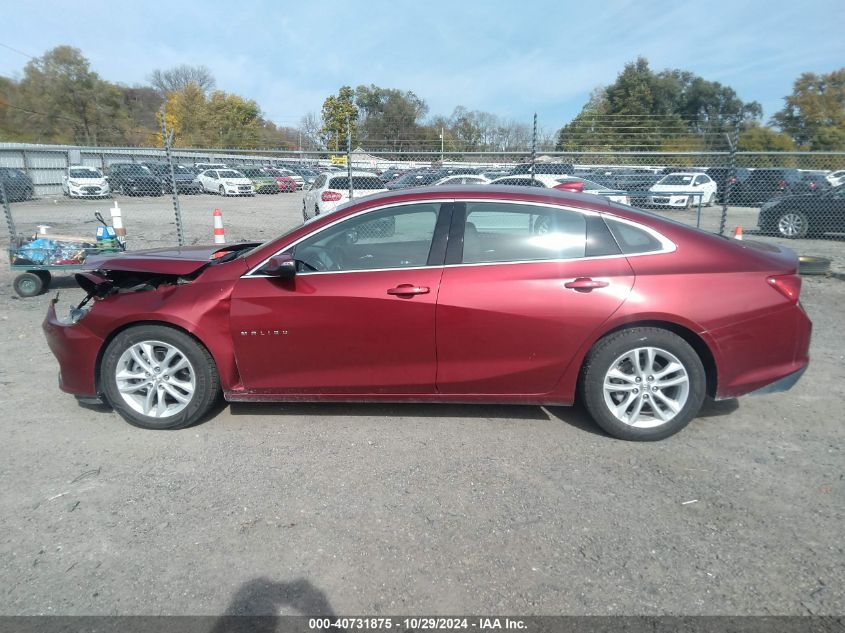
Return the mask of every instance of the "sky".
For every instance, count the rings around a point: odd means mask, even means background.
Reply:
[[[609,0],[603,2],[464,0],[392,0],[287,2],[279,0],[154,2],[86,0],[82,2],[14,2],[5,0],[6,27],[0,35],[0,75],[20,78],[29,55],[37,56],[56,45],[69,44],[80,49],[103,79],[128,85],[144,84],[151,70],[184,64],[208,66],[216,78],[218,88],[256,100],[267,118],[281,125],[297,126],[304,113],[319,113],[323,100],[343,85],[370,84],[413,91],[429,104],[429,115],[449,115],[457,105],[529,123],[535,111],[542,128],[557,129],[578,113],[594,88],[613,82],[625,63],[644,55],[653,69],[680,68],[733,87],[742,100],[761,102],[765,121],[778,110],[801,72],[825,73],[845,66],[845,4],[842,0],[673,2]]]

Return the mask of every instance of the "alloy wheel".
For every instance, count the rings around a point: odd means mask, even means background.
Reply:
[[[124,402],[135,411],[149,417],[164,418],[178,414],[192,401],[196,386],[196,376],[193,367],[184,352],[171,344],[160,341],[149,340],[133,344],[125,350],[118,360],[115,372],[115,379],[118,390]]]
[[[779,218],[778,223],[778,230],[780,234],[790,238],[800,236],[804,231],[804,220],[802,216],[796,213],[786,213]]]
[[[690,393],[690,380],[686,368],[676,356],[665,350],[655,347],[639,347],[620,355],[611,365],[604,378],[603,390],[605,403],[612,415],[619,421],[636,428],[653,428],[668,423],[684,408]]]

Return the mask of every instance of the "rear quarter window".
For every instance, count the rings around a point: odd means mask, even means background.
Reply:
[[[663,246],[659,240],[645,230],[629,224],[608,218],[604,218],[607,225],[623,254],[636,254],[654,252],[658,252],[663,250]]]

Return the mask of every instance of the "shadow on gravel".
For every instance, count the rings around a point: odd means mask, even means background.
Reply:
[[[237,632],[268,633],[277,631],[282,611],[292,615],[300,615],[334,617],[334,612],[325,593],[316,587],[308,579],[300,579],[289,582],[275,582],[263,577],[259,577],[244,583],[235,594],[227,607],[225,612],[215,623],[209,633],[226,633]]]

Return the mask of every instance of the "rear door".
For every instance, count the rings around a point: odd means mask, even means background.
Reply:
[[[617,256],[619,250],[599,215],[557,207],[522,203],[489,202],[468,202],[455,206],[448,252],[437,307],[437,388],[440,393],[518,395],[547,393],[553,390],[570,361],[585,339],[625,301],[633,285],[634,274],[625,257]]]

